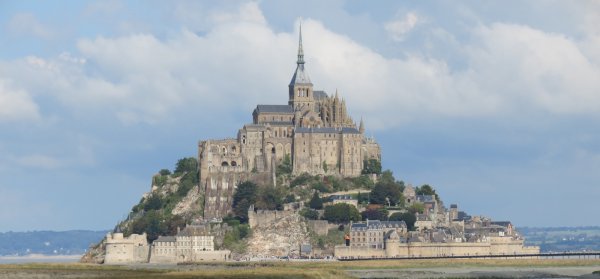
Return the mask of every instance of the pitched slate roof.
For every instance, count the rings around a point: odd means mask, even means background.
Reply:
[[[176,240],[174,236],[160,236],[153,242],[175,242]]]
[[[318,100],[327,98],[328,96],[326,92],[324,91],[313,91],[313,95],[314,99]]]
[[[293,114],[294,110],[292,106],[288,105],[257,105],[255,112],[260,113],[280,113]]]
[[[299,127],[294,130],[298,133],[332,133],[353,134],[360,134],[360,133],[356,128],[346,127],[340,128],[342,129],[332,127],[310,128],[303,127]]]

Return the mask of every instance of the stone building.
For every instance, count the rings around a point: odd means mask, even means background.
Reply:
[[[365,222],[352,223],[350,229],[350,247],[369,247],[375,249],[385,249],[387,241],[393,233],[398,240],[400,236],[405,235],[407,231],[407,227],[405,221],[390,221],[368,220]]]
[[[313,175],[324,174],[348,177],[359,176],[363,168],[363,161],[369,159],[381,159],[380,147],[374,139],[365,136],[365,126],[362,120],[358,126],[348,114],[345,100],[336,92],[333,97],[322,91],[315,90],[305,67],[304,55],[301,31],[300,35],[296,67],[288,87],[288,104],[270,105],[257,105],[252,114],[252,122],[243,126],[238,132],[236,138],[199,141],[198,156],[200,172],[200,187],[205,191],[204,214],[205,219],[221,218],[231,211],[232,193],[239,182],[258,174],[265,173],[274,179],[276,166],[288,158],[292,166],[292,174],[308,173]]]
[[[149,252],[149,246],[147,241],[147,237],[145,233],[141,235],[137,234],[133,234],[125,238],[122,233],[108,233],[106,236],[105,252],[106,251],[104,262],[106,264],[117,264],[140,263],[144,263],[148,262]]]
[[[210,234],[210,229],[207,224],[194,224],[188,225],[174,236],[161,236],[152,243],[150,257],[150,263],[182,263],[191,262],[214,261],[226,261],[230,259],[230,251],[226,250],[214,250],[214,236]]]

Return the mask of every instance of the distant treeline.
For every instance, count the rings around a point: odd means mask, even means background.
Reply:
[[[41,254],[48,255],[73,255],[82,254],[88,249],[91,244],[97,243],[105,236],[108,231],[72,230],[68,231],[41,231],[19,232],[12,232],[0,233],[0,256],[15,255]]]
[[[525,238],[525,245],[535,245],[540,246],[542,252],[558,252],[581,251],[600,251],[600,226],[583,226],[581,227],[550,227],[546,228],[530,227],[526,227],[518,228],[518,230]]]

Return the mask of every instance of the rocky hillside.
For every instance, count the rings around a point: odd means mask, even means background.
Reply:
[[[164,169],[153,176],[150,191],[144,194],[139,203],[133,206],[127,218],[116,225],[114,231],[122,232],[126,235],[134,233],[138,234],[147,233],[149,242],[161,235],[174,235],[179,227],[184,227],[188,223],[201,217],[203,197],[198,185],[197,162],[195,158],[185,158],[178,161],[174,172]],[[89,263],[102,263],[104,256],[104,247],[102,242],[94,246],[82,257],[81,261]]]
[[[259,225],[252,230],[252,234],[247,241],[247,248],[245,257],[250,258],[258,258],[274,256],[299,256],[300,244],[309,243],[309,237],[308,228],[303,217],[297,214],[293,214],[275,220],[269,223]]]

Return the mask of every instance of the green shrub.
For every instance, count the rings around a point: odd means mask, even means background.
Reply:
[[[299,213],[300,215],[309,220],[317,220],[319,217],[319,213],[315,210],[314,210],[307,208],[303,208]]]
[[[161,209],[163,204],[163,202],[159,195],[157,194],[152,194],[145,202],[144,207],[143,207],[145,211],[156,210]]]
[[[333,205],[327,206],[326,205],[323,218],[330,222],[337,223],[353,221],[360,221],[361,219],[360,213],[358,212],[357,208],[352,205],[347,204],[343,203]]]
[[[178,161],[174,172],[177,173],[192,172],[196,172],[198,167],[198,163],[196,158],[192,157],[186,157],[188,158],[183,158],[179,160]]]
[[[304,173],[294,178],[290,183],[290,187],[292,188],[300,185],[304,185],[309,184],[310,181],[313,180],[313,177],[306,173]]]

